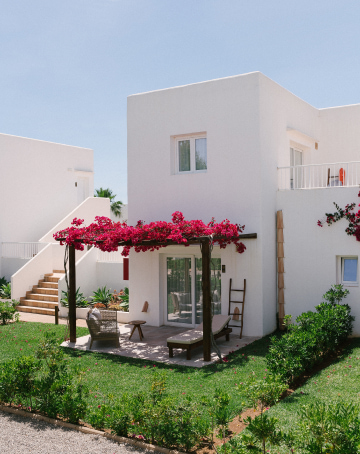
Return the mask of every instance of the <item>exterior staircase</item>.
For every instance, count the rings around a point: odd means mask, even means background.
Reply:
[[[62,270],[54,270],[53,273],[45,274],[43,279],[38,281],[38,285],[34,285],[32,291],[26,292],[26,297],[20,298],[20,305],[16,307],[18,311],[35,313],[39,314],[55,316],[55,307],[58,307],[58,281],[66,272]]]

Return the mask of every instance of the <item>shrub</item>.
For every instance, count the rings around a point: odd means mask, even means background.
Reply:
[[[22,357],[8,361],[2,364],[0,371],[0,401],[11,404],[15,399],[23,405],[32,407],[32,397],[34,394],[34,388],[35,376],[39,366],[38,360],[31,356],[22,356]]]
[[[262,379],[256,379],[254,375],[252,376],[247,385],[245,391],[247,398],[248,402],[252,408],[256,409],[259,407],[262,412],[266,407],[274,406],[279,400],[282,394],[287,389],[287,385],[282,380],[280,376],[276,375],[269,374]]]
[[[347,305],[334,305],[327,303],[323,303],[316,307],[316,313],[310,311],[302,314],[296,319],[298,325],[289,325],[289,331],[280,338],[272,337],[269,352],[266,358],[268,366],[273,372],[281,376],[283,380],[288,380],[293,379],[298,376],[306,370],[310,369],[328,353],[335,350],[337,346],[351,334],[352,330],[352,323],[354,319],[350,314],[351,308]]]
[[[94,292],[94,296],[92,296],[92,299],[93,303],[100,303],[104,305],[107,308],[110,303],[112,298],[112,294],[111,291],[104,286],[103,288],[99,288]]]
[[[11,299],[11,283],[5,283],[1,285],[0,290],[0,298],[5,299]]]
[[[324,300],[334,305],[337,304],[350,293],[348,289],[343,290],[343,285],[332,285],[330,289],[323,295]]]
[[[9,321],[13,321],[18,322],[19,320],[19,314],[17,310],[17,306],[19,302],[15,300],[10,301],[12,302],[4,301],[0,301],[0,318],[2,322],[2,326],[8,323]]]
[[[6,278],[5,277],[1,277],[3,278],[0,278],[0,290],[2,286],[8,284],[8,282]]]
[[[358,453],[360,445],[360,429],[359,406],[351,403],[340,403],[327,405],[323,403],[317,402],[301,408],[300,415],[301,419],[299,425],[300,430],[297,437],[297,445],[308,452],[315,453],[330,452],[336,454],[341,454]]]
[[[118,293],[117,294],[115,289],[113,295],[112,293],[111,306],[120,308],[116,310],[121,310],[127,312],[129,311],[129,289],[130,288],[126,287]]]
[[[76,302],[76,307],[81,308],[85,308],[89,306],[89,304],[85,297],[84,297],[83,293],[80,292],[80,288],[79,287],[76,291],[76,296],[75,294]],[[64,291],[62,291],[62,297],[60,301],[60,302],[63,306],[68,308],[69,307],[68,296],[68,292]]]

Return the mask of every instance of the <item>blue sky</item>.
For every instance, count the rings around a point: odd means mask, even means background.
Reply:
[[[260,71],[315,107],[324,107],[360,103],[360,1],[297,0],[90,0],[0,0],[0,132],[66,144],[93,148],[95,160],[95,187],[111,187],[121,201],[127,202],[126,159],[126,117],[127,95],[255,71]]]

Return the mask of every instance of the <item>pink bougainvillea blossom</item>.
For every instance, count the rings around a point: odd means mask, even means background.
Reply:
[[[172,242],[180,245],[189,246],[189,241],[203,237],[211,237],[222,249],[230,244],[234,244],[238,253],[243,253],[247,247],[239,240],[239,235],[243,232],[244,226],[230,223],[227,218],[219,224],[213,219],[207,224],[200,220],[186,220],[181,212],[177,211],[172,214],[172,222],[159,221],[146,224],[141,220],[134,226],[129,226],[125,223],[115,222],[106,217],[96,217],[95,222],[87,226],[83,226],[83,220],[75,218],[72,222],[72,226],[59,231],[54,234],[54,238],[62,244],[72,245],[78,250],[84,250],[85,245],[95,246],[104,251],[110,252],[118,250],[119,245],[123,247],[122,255],[128,257],[131,247],[137,252],[158,250]]]

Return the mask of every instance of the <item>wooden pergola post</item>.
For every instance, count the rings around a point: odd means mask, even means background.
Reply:
[[[75,250],[74,246],[70,245],[69,248],[69,292],[68,296],[69,310],[69,316],[70,338],[70,342],[76,343],[76,275],[75,254]]]
[[[211,361],[211,289],[211,285],[210,281],[211,277],[210,264],[210,242],[209,238],[206,238],[201,241],[202,247],[202,280],[203,302],[203,347],[204,361]]]

